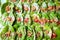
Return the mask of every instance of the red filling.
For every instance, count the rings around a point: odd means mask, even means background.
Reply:
[[[51,38],[56,38],[58,36],[54,33],[53,32]]]
[[[21,18],[17,18],[17,21],[20,22],[21,20]]]
[[[24,21],[24,23],[28,23],[29,19],[30,18],[25,18]]]
[[[39,22],[38,18],[36,17],[34,20],[34,22]]]
[[[38,19],[34,19],[34,22],[39,22],[39,20]]]

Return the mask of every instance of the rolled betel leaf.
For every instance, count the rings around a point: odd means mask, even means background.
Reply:
[[[38,4],[34,2],[31,7],[31,12],[33,12],[37,14],[38,14],[39,10],[39,5]]]
[[[35,30],[36,34],[35,32],[36,36],[36,40],[42,40],[43,34],[42,27],[41,29],[40,24],[35,24],[36,26],[35,25]]]
[[[40,19],[38,14],[33,14],[32,17],[34,24],[37,23],[39,23],[39,19]]]
[[[45,39],[47,40],[51,40],[52,32],[52,30],[49,24],[45,24],[43,28],[44,36]]]
[[[19,16],[22,14],[22,3],[21,5],[20,1],[16,4],[15,5],[14,9],[16,14],[15,16],[16,18],[16,15]]]
[[[23,25],[23,18],[22,13],[20,16],[17,16],[16,20],[17,18],[17,23],[20,23],[20,25]]]
[[[9,13],[10,11],[10,6],[8,6],[12,3],[9,2],[4,3],[1,7],[1,11],[3,15],[5,12]]]
[[[13,14],[10,14],[7,18],[7,23],[11,25],[12,25],[15,19]]]
[[[25,40],[26,36],[26,30],[24,25],[21,25],[16,32],[17,32],[17,36],[16,40]]]
[[[31,19],[29,14],[28,13],[25,15],[24,22],[25,27],[26,26],[30,26],[31,24]]]
[[[20,15],[22,12],[22,3],[21,5],[20,0],[17,4],[16,3],[14,8],[15,10],[17,15]]]
[[[34,36],[35,38],[34,31],[31,27],[32,26],[27,26],[27,35],[26,40],[34,40],[35,39]]]
[[[30,5],[29,4],[25,2],[23,5],[24,9],[24,14],[30,13]]]

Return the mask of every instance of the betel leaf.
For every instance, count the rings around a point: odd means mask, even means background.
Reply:
[[[6,3],[4,3],[1,8],[2,15],[5,11],[5,8],[6,6],[12,4],[8,2]]]

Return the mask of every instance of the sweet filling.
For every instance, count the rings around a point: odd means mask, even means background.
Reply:
[[[28,38],[29,37],[33,36],[32,35],[32,32],[31,31],[27,31]]]

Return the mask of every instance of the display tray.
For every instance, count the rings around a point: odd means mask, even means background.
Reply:
[[[0,3],[0,40],[60,40],[60,0],[1,0]]]

